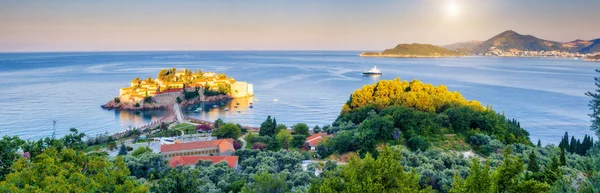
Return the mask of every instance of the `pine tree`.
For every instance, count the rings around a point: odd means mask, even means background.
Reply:
[[[566,161],[565,150],[563,149],[561,149],[560,163],[562,166],[566,165]]]
[[[592,91],[588,91],[585,95],[590,97],[592,98],[588,105],[592,111],[592,113],[588,114],[590,116],[592,124],[591,125],[591,129],[595,132],[598,137],[600,137],[600,76],[594,78],[595,82],[596,90]],[[600,73],[600,69],[597,69],[596,72]]]
[[[542,140],[538,139],[537,147],[541,147],[542,145],[541,146],[541,141]]]
[[[537,162],[537,156],[536,158],[535,150],[532,150],[529,156],[529,162],[527,167],[527,171],[528,170],[535,173],[540,171],[540,168]],[[563,151],[564,151],[564,149],[560,149]]]

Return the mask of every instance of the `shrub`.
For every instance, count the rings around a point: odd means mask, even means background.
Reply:
[[[201,124],[196,126],[196,131],[202,131],[206,132],[211,130],[211,126],[208,124]]]
[[[176,98],[177,103],[181,103],[182,101],[183,100],[179,97]]]
[[[418,149],[422,150],[420,151],[424,151],[426,150],[430,147],[430,143],[424,138],[420,136],[416,136],[411,138],[407,141],[407,145],[410,150],[415,151]]]
[[[241,148],[241,144],[237,139],[233,141],[233,145],[235,150],[237,150]]]
[[[112,100],[116,103],[120,103],[120,98],[118,97],[116,97]]]
[[[257,142],[252,144],[252,149],[257,149],[262,151],[263,150],[267,147],[266,146],[265,144],[260,142]]]
[[[133,151],[133,147],[129,146],[126,146],[126,149],[129,153],[129,151]]]
[[[487,135],[479,133],[477,133],[469,138],[469,142],[471,145],[478,146],[478,147],[482,145],[487,145],[491,140],[491,138]]]
[[[141,104],[137,103],[133,106],[136,107],[140,107],[140,105]]]

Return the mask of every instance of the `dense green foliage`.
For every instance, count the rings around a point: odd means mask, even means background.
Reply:
[[[227,138],[237,139],[240,135],[241,137],[241,130],[238,126],[237,124],[231,123],[226,123],[221,127],[214,130],[213,129],[212,135],[220,139]]]
[[[148,188],[130,178],[130,173],[122,157],[118,157],[113,160],[107,158],[106,154],[98,153],[85,153],[86,144],[83,140],[84,134],[80,133],[75,129],[70,129],[71,133],[59,139],[46,138],[35,141],[23,141],[15,137],[4,137],[0,142],[0,148],[3,154],[0,161],[2,168],[2,181],[0,181],[0,192],[118,192],[148,192]],[[23,149],[23,153],[16,152],[18,148]]]
[[[375,155],[375,147],[377,143],[390,141],[394,143],[405,144],[412,150],[425,150],[431,146],[431,142],[442,141],[445,134],[459,135],[462,139],[471,143],[478,152],[485,154],[489,153],[491,138],[507,144],[518,143],[531,144],[528,137],[529,133],[521,128],[517,121],[507,119],[503,114],[498,114],[489,108],[485,108],[476,101],[465,100],[459,93],[449,91],[443,86],[436,87],[416,81],[409,82],[397,79],[390,81],[380,81],[376,84],[365,86],[352,94],[333,126],[323,130],[329,133],[334,133],[334,137],[317,149],[320,156],[326,156],[332,153],[344,153],[350,151],[361,151],[362,156],[368,151]],[[482,140],[480,136],[489,136]]]
[[[430,188],[422,188],[419,184],[419,176],[414,172],[405,172],[404,168],[398,161],[400,158],[398,153],[392,151],[389,147],[385,147],[380,156],[376,160],[368,153],[363,160],[356,156],[352,156],[347,165],[342,168],[337,174],[328,175],[319,183],[313,183],[311,190],[321,192],[410,192],[435,192]]]
[[[307,125],[303,123],[299,123],[293,126],[293,128],[294,134],[299,135],[309,136],[309,129]]]

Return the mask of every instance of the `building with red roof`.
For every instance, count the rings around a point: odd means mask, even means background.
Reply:
[[[333,136],[331,133],[331,135],[327,135],[327,133],[323,132],[321,133],[316,133],[306,138],[305,143],[309,143],[307,144],[309,145],[311,150],[315,150],[316,146],[322,141],[327,138]]]
[[[169,159],[178,156],[227,156],[232,154],[235,150],[233,144],[233,139],[229,138],[228,139],[224,139],[205,141],[201,141],[182,143],[169,144],[165,144],[161,145],[160,150],[161,153],[165,159]]]
[[[198,161],[202,160],[207,161],[211,161],[213,165],[218,163],[221,162],[226,162],[229,168],[232,168],[237,169],[238,167],[238,156],[175,156],[169,161],[169,165],[174,168],[178,165],[187,166],[185,165],[190,165],[194,166]]]

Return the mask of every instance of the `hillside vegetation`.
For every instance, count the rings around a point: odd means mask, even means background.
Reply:
[[[326,156],[333,153],[343,153],[351,151],[357,151],[363,154],[368,152],[375,153],[375,148],[378,143],[387,142],[394,144],[403,144],[414,150],[419,149],[424,150],[430,147],[432,143],[443,142],[445,135],[458,135],[460,140],[466,141],[471,137],[479,134],[488,135],[503,143],[510,144],[514,143],[531,144],[528,137],[529,133],[521,128],[517,121],[508,119],[503,115],[497,113],[490,108],[483,107],[478,101],[464,99],[460,93],[449,91],[442,85],[437,87],[430,84],[424,84],[417,80],[409,81],[393,80],[383,80],[373,85],[367,85],[353,93],[343,108],[333,127],[325,129],[328,133],[334,133],[334,137],[328,140],[317,148],[319,155]],[[485,149],[481,153],[488,153]]]
[[[412,44],[400,44],[395,47],[391,49],[387,49],[382,52],[365,52],[361,54],[361,56],[386,57],[443,57],[460,56],[464,56],[461,53],[454,51],[449,50],[441,47],[428,44],[418,44],[414,43]]]

